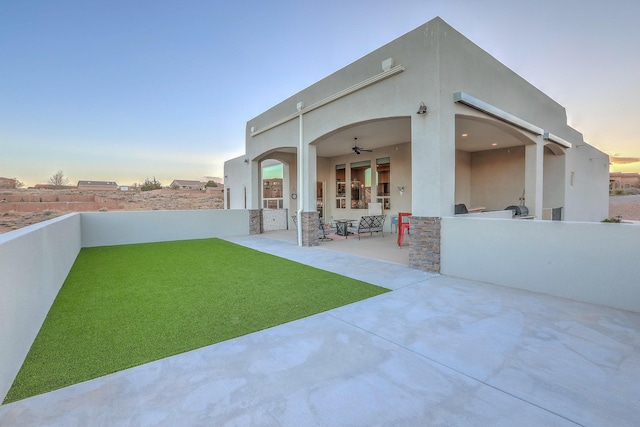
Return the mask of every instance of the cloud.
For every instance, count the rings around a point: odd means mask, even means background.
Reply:
[[[610,159],[611,163],[616,164],[627,164],[636,163],[640,162],[640,158],[636,157],[625,157],[611,156]]]

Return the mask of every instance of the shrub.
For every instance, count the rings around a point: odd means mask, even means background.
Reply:
[[[621,218],[617,217],[611,217],[613,218],[608,218],[603,220],[602,222],[609,223],[619,223],[621,222]]]
[[[155,177],[154,176],[153,181],[151,181],[147,178],[144,183],[141,187],[141,191],[148,191],[152,190],[161,189],[162,188],[162,184],[155,179]]]

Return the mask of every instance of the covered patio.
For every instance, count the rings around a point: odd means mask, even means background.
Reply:
[[[247,121],[244,155],[225,162],[226,207],[252,210],[251,233],[262,233],[259,220],[264,184],[260,174],[265,161],[282,161],[289,173],[283,177],[283,205],[299,222],[298,246],[316,246],[318,216],[326,222],[360,219],[372,203],[380,203],[387,218],[385,229],[390,230],[390,218],[400,213],[411,213],[411,228],[415,236],[409,261],[412,267],[439,273],[441,220],[453,216],[458,203],[494,212],[492,218],[510,218],[511,208],[528,212],[521,216],[534,220],[559,219],[570,221],[601,221],[607,214],[608,157],[586,143],[580,133],[568,125],[566,109],[474,44],[437,17],[431,21],[359,59]]]
[[[333,240],[320,241],[319,247],[328,250],[341,254],[353,255],[404,266],[409,266],[409,247],[411,239],[410,234],[405,234],[402,248],[398,246],[397,241],[398,234],[394,232],[385,232],[383,237],[377,232],[373,236],[365,235],[359,240],[357,236],[351,235],[347,238],[335,234],[333,230],[328,236]],[[263,233],[264,237],[289,243],[295,245],[297,242],[297,236],[295,230],[279,230]]]

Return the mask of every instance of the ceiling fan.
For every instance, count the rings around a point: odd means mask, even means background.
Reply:
[[[355,152],[354,153],[358,155],[362,153],[360,152],[372,152],[372,150],[361,147],[357,145],[357,137],[354,137],[354,147],[351,149]]]

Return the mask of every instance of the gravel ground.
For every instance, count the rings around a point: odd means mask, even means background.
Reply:
[[[23,195],[49,195],[53,192],[58,195],[81,195],[93,194],[118,200],[120,208],[125,211],[140,210],[186,210],[209,209],[223,209],[223,203],[222,194],[208,194],[202,191],[158,190],[143,192],[119,192],[99,191],[93,193],[85,191],[69,190],[26,190],[2,190],[0,195],[18,194]],[[0,234],[63,215],[67,213],[58,211],[22,212],[9,211],[0,213]]]
[[[621,216],[623,219],[636,221],[640,221],[640,195],[629,195],[625,196],[611,196],[609,199],[609,217],[614,217]]]

